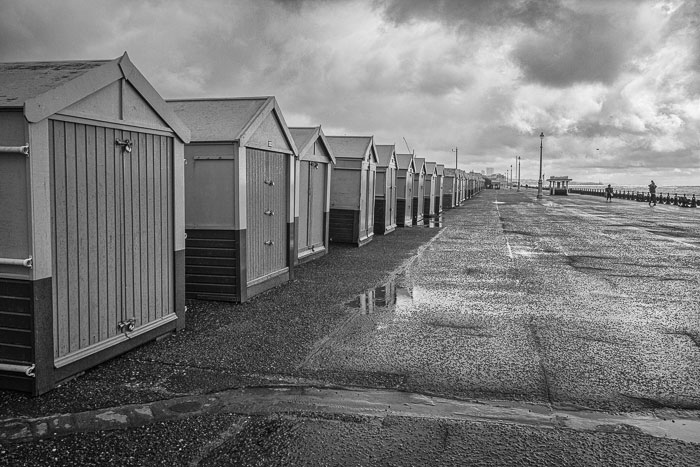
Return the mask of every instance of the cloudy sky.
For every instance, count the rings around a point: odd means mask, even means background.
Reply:
[[[544,135],[544,175],[568,175],[576,179],[620,183],[646,183],[653,177],[659,185],[700,184],[700,2],[693,0],[509,0],[297,0],[149,0],[0,0],[0,61],[59,60],[114,58],[127,51],[135,64],[165,98],[275,95],[290,126],[322,124],[327,135],[374,135],[378,144],[394,143],[404,152],[407,143],[419,156],[454,166],[454,148],[458,146],[460,168],[480,171],[489,166],[503,173],[521,155],[522,178],[537,178],[541,131]]]

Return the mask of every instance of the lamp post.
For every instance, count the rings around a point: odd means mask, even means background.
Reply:
[[[510,178],[509,189],[512,189],[513,179],[513,167],[511,163],[510,168]]]
[[[542,197],[542,158],[543,142],[544,134],[545,133],[541,132],[540,137],[541,138],[540,153],[538,186],[538,190],[537,199],[541,199]]]
[[[517,190],[519,193],[520,189],[520,156],[518,156],[517,159],[517,173],[518,179]]]
[[[455,152],[455,169],[458,169],[458,147],[454,147],[456,148],[452,149],[452,152]]]

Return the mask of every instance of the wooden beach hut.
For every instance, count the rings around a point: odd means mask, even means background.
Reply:
[[[413,212],[413,180],[415,171],[414,154],[396,154],[397,162],[397,200],[396,215],[397,225],[403,227],[408,227],[412,226]]]
[[[457,182],[456,169],[450,168],[444,168],[443,191],[443,208],[447,209],[451,209],[456,206],[457,192]]]
[[[191,130],[191,142],[185,146],[186,211],[185,216],[187,233],[186,254],[186,294],[188,298],[242,302],[255,295],[287,281],[292,277],[294,258],[294,165],[297,149],[275,98],[269,97],[169,100],[170,106]]]
[[[396,220],[397,184],[397,165],[395,149],[395,145],[376,145],[377,155],[378,159],[376,171],[376,181],[374,223],[374,230],[375,234],[383,234],[385,235],[394,231],[397,225]]]
[[[437,164],[436,168],[437,174],[437,181],[435,186],[436,188],[434,200],[434,204],[435,214],[438,215],[442,214],[443,210],[444,179],[444,170],[445,168],[443,164]]]
[[[349,243],[361,246],[372,240],[374,233],[374,201],[377,159],[377,153],[372,136],[327,136],[328,140],[336,159],[332,174],[330,220],[329,224],[330,242]]]
[[[415,170],[413,188],[413,220],[412,218],[413,225],[417,225],[423,221],[424,215],[424,209],[425,183],[426,169],[425,158],[414,158]]]
[[[434,162],[426,162],[425,164],[426,170],[424,186],[424,217],[432,218],[436,215],[434,199],[436,191],[437,179],[437,164]]]
[[[29,392],[38,395],[55,387],[58,383],[104,361],[162,335],[184,327],[184,183],[183,144],[189,140],[189,132],[125,54],[115,60],[95,61],[0,63],[0,255],[0,388]]]
[[[289,129],[299,152],[299,157],[296,163],[295,221],[296,231],[296,263],[306,262],[327,254],[328,250],[331,173],[335,158],[320,125],[316,127],[293,127]]]

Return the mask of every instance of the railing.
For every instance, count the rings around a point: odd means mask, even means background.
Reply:
[[[688,207],[695,208],[699,206],[694,193],[689,199],[686,194],[679,195],[675,192],[672,198],[670,192],[664,193],[660,192],[656,197],[654,201],[658,204],[674,205],[681,207]],[[650,193],[646,192],[619,190],[613,190],[613,199],[621,199],[648,203],[652,201],[652,197]],[[606,197],[605,189],[585,188],[570,188],[569,193],[602,197]]]

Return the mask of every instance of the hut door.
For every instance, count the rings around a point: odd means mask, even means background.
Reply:
[[[392,225],[396,223],[395,215],[396,199],[396,178],[395,169],[389,167],[386,172],[389,179],[388,183],[389,187],[389,191],[387,195],[387,201],[389,204],[389,211],[388,209],[389,217],[389,225]]]
[[[366,208],[366,230],[363,236],[370,236],[374,230],[374,205],[375,195],[376,172],[370,169],[368,169],[367,176]]]
[[[285,269],[288,264],[287,253],[288,248],[287,225],[286,221],[287,217],[288,185],[287,186],[288,155],[247,148],[247,172],[246,176],[248,201],[247,212],[248,225],[247,230],[247,251],[248,283]]]
[[[312,200],[313,202],[313,192],[312,185],[310,181],[311,177],[310,170],[312,170],[311,165],[308,161],[300,161],[299,189],[300,197],[298,234],[299,232],[298,245],[298,249],[300,253],[304,252],[310,248],[310,234],[313,228],[312,221],[312,215],[310,215]]]
[[[125,332],[138,331],[141,326],[157,327],[174,319],[173,212],[172,162],[173,142],[171,137],[124,131],[116,129],[52,120],[50,124],[50,156],[52,163],[53,254],[54,350],[57,367],[69,363],[77,358],[105,348],[110,339],[120,343]],[[119,141],[131,141],[129,153],[115,142]]]
[[[317,164],[311,166],[309,176],[309,189],[310,193],[309,210],[308,245],[317,248],[324,245],[324,232],[325,228],[324,217],[324,208],[327,168],[327,164]]]

